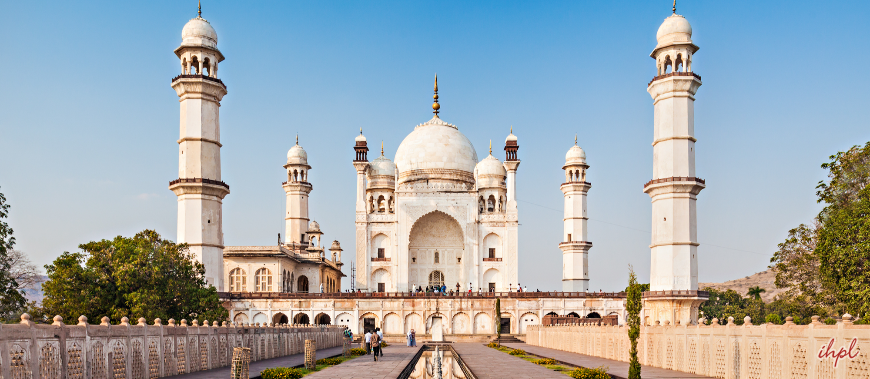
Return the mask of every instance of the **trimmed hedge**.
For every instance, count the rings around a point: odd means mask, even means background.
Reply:
[[[367,351],[363,348],[353,348],[349,351],[351,355],[355,356],[359,356],[366,355]]]
[[[585,368],[581,367],[566,373],[572,378],[579,379],[609,379],[612,377],[606,372],[607,368],[606,367],[590,368]]]
[[[525,355],[527,354],[524,350],[520,349],[514,349],[509,352],[510,355],[517,356]]]
[[[278,368],[273,368],[267,369],[262,371],[260,375],[263,379],[298,379],[302,378],[303,374],[298,369],[292,368],[280,367]]]
[[[486,345],[486,346],[490,348],[498,348],[499,346],[500,345],[495,342],[491,342]]]
[[[556,365],[557,361],[551,358],[542,358],[534,361],[532,362],[539,365]]]
[[[380,347],[383,347],[381,348],[389,346],[386,342],[382,341],[380,344]]]
[[[316,363],[318,365],[325,365],[330,366],[337,365],[343,362],[344,361],[340,358],[336,357],[331,357],[333,358],[325,358],[317,360]]]

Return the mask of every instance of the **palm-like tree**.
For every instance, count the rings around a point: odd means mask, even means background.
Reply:
[[[755,287],[750,287],[748,290],[748,296],[749,296],[757,300],[761,300],[761,293],[767,292],[766,291],[766,290],[757,286],[753,286]]]

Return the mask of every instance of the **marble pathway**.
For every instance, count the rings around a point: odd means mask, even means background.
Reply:
[[[517,349],[522,349],[529,353],[553,359],[574,365],[591,368],[606,366],[608,367],[608,374],[618,378],[627,378],[628,374],[629,363],[625,362],[601,358],[569,352],[524,344],[516,344],[508,343],[502,345]],[[643,365],[641,369],[641,375],[644,379],[675,378],[696,378],[713,379],[706,376],[647,366]]]
[[[461,358],[476,377],[480,379],[528,378],[535,379],[567,379],[566,375],[497,350],[487,347],[481,343],[453,343],[452,345]]]
[[[267,368],[284,367],[292,367],[304,364],[304,353],[301,353],[292,355],[252,362],[249,367],[249,377],[254,378],[259,377],[260,373]],[[200,379],[223,378],[231,378],[230,371],[232,367],[228,366],[214,369],[173,376],[172,379]],[[328,348],[318,349],[316,353],[317,358],[324,358],[342,354],[342,346]]]
[[[409,363],[420,347],[410,347],[402,346],[397,344],[388,347],[384,349],[384,354],[377,362],[373,361],[373,355],[367,355],[361,356],[332,367],[324,369],[306,376],[305,379],[343,379],[347,378],[360,379],[366,379],[397,378],[400,373]]]

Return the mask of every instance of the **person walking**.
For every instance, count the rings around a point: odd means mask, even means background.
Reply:
[[[406,335],[406,345],[407,347],[411,347],[411,334],[410,329]]]
[[[375,334],[371,334],[370,339],[371,348],[373,356],[373,360],[378,362],[378,359],[380,351],[380,338],[378,334],[374,333]]]
[[[367,331],[364,336],[366,354],[369,354],[371,351],[371,345],[372,333],[369,331]]]
[[[414,328],[413,330],[412,328],[410,333],[411,339],[411,345],[412,347],[416,347],[417,346],[416,341],[416,336]]]
[[[374,334],[377,334],[379,338],[379,341],[383,341],[384,340],[383,333],[380,328],[376,328],[376,333]],[[380,346],[380,342],[378,345],[379,349],[379,356],[383,357],[383,347]]]
[[[320,285],[320,293],[324,293],[324,285],[322,282]]]

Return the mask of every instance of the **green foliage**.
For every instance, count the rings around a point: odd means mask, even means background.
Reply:
[[[382,348],[385,347],[390,346],[384,341],[383,340],[380,344],[380,348],[381,346]]]
[[[13,229],[3,220],[8,217],[10,205],[6,203],[6,197],[0,192],[0,321],[7,322],[13,322],[17,320],[27,304],[22,292],[18,290],[18,284],[15,279],[10,273],[11,263],[9,252],[14,247],[15,241],[13,234]]]
[[[638,359],[637,341],[640,334],[640,313],[642,309],[642,285],[637,283],[637,278],[632,266],[629,266],[629,283],[626,291],[627,295],[626,304],[626,308],[628,315],[626,322],[628,329],[628,334],[630,341],[630,362],[628,379],[641,379],[641,366]],[[573,376],[574,370],[571,376],[575,378],[583,377],[590,378],[594,378],[594,373],[580,373],[576,374],[586,376]]]
[[[607,372],[608,367],[589,368],[581,367],[574,370],[565,373],[570,377],[577,379],[610,379],[611,377]],[[630,378],[632,373],[629,373]]]
[[[829,317],[824,320],[824,324],[829,325],[835,325],[837,324],[837,320],[831,317]]]
[[[186,245],[164,240],[153,230],[145,230],[130,238],[119,236],[114,239],[86,243],[78,247],[84,251],[73,253],[65,252],[51,264],[45,266],[49,280],[43,284],[44,297],[43,304],[46,314],[62,316],[66,320],[75,320],[81,315],[87,316],[89,320],[99,320],[103,315],[119,321],[124,315],[134,320],[140,317],[148,319],[192,319],[216,321],[227,319],[228,313],[219,300],[216,289],[205,281],[205,270],[202,264],[194,260]]]
[[[824,281],[837,289],[832,295],[835,311],[866,314],[870,311],[870,187],[862,190],[852,203],[839,207],[826,207],[828,217],[819,233],[819,241],[815,251],[819,259],[819,271]]]
[[[708,287],[703,289],[709,292],[709,299],[701,305],[700,310],[707,319],[717,318],[720,320],[720,324],[724,324],[728,317],[734,317],[735,324],[742,325],[744,317],[748,315],[753,320],[753,324],[765,319],[765,303],[759,298],[745,298],[735,291],[731,289],[723,291]]]
[[[749,287],[747,295],[757,300],[761,300],[761,294],[767,291],[759,286]]]
[[[818,203],[827,203],[826,211],[830,208],[842,208],[853,202],[859,197],[859,193],[870,185],[870,141],[863,146],[853,146],[850,150],[830,156],[831,162],[822,164],[821,168],[829,170],[830,183],[820,181],[817,186]],[[827,212],[823,211],[822,216]]]
[[[783,324],[783,320],[779,314],[771,313],[773,314],[768,314],[765,318],[765,322],[772,323],[778,325],[779,325]]]
[[[537,359],[532,362],[539,365],[553,365],[557,364],[557,361],[551,358],[540,358],[542,359]]]
[[[486,346],[490,348],[498,348],[500,345],[498,343],[494,342],[491,342],[486,345]]]
[[[316,365],[321,365],[332,366],[336,365],[341,364],[344,360],[339,357],[333,357],[331,358],[326,358],[320,359],[316,361]]]
[[[363,348],[353,348],[349,351],[352,356],[359,356],[366,355],[366,350]]]
[[[510,355],[517,356],[523,356],[527,354],[524,350],[520,349],[512,349],[509,353]]]
[[[267,369],[262,371],[260,375],[262,379],[297,379],[302,378],[303,374],[299,369],[293,368],[280,367],[278,368],[273,368]]]

